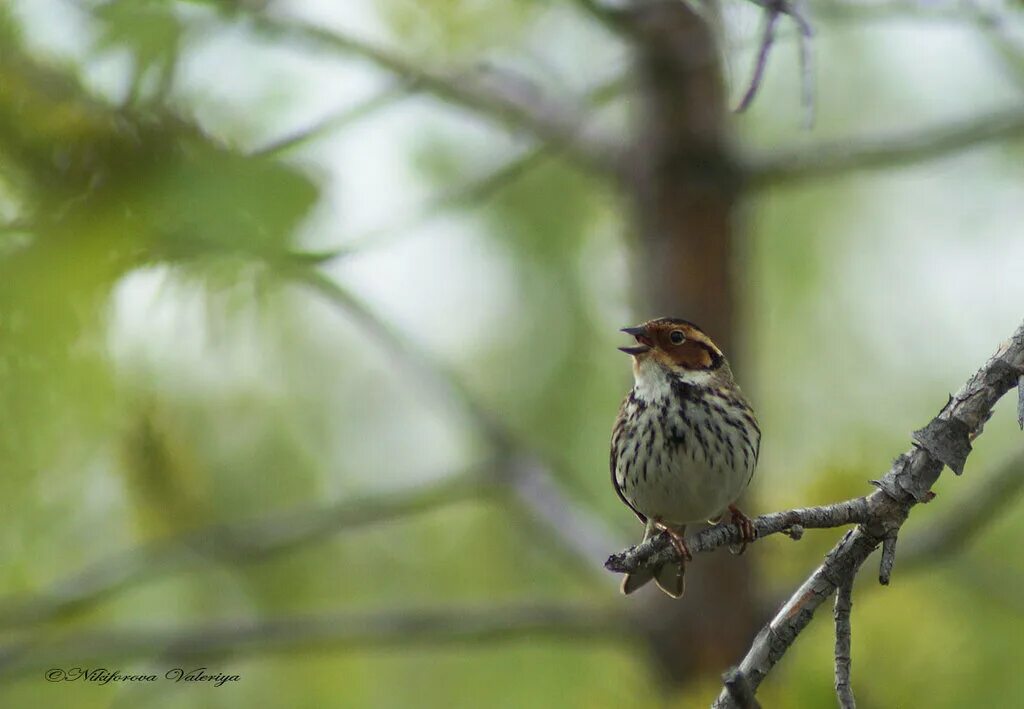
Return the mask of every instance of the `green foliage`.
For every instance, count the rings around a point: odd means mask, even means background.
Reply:
[[[203,129],[204,99],[190,92],[143,91],[146,81],[170,82],[180,62],[201,56],[188,5],[201,5],[205,36],[245,36],[246,19],[262,2],[115,0],[97,4],[90,15],[95,40],[82,63],[47,60],[23,43],[23,28],[0,6],[0,216],[8,222],[0,234],[0,492],[5,500],[3,596],[38,591],[78,569],[138,545],[215,525],[252,521],[435,479],[493,454],[418,371],[407,372],[364,320],[309,286],[312,269],[349,289],[347,262],[325,264],[302,249],[311,224],[321,228],[308,241],[330,248],[348,223],[314,213],[335,188],[315,169],[320,142],[302,154],[252,155]],[[610,490],[606,444],[615,409],[630,380],[615,331],[630,309],[626,288],[593,272],[608,261],[629,270],[628,208],[616,183],[594,177],[552,151],[478,200],[453,204],[511,284],[506,313],[479,330],[463,328],[443,365],[518,442],[550,463],[564,487],[617,528],[640,532]],[[753,395],[765,432],[756,511],[825,502],[861,493],[907,443],[905,433],[932,413],[957,380],[926,367],[897,378],[895,345],[851,326],[857,309],[838,295],[848,258],[868,249],[857,230],[873,194],[857,179],[769,192],[750,207],[751,236],[737,259]],[[187,570],[145,578],[28,631],[35,634],[156,622],[179,625],[229,619],[537,600],[623,602],[567,564],[502,495],[490,495],[384,523],[362,526],[253,562],[227,563],[199,545],[183,549]],[[505,644],[325,649],[289,656],[217,658],[245,677],[242,685],[204,693],[45,685],[34,675],[5,686],[4,705],[133,706],[632,706],[705,704],[718,689],[718,677],[699,678],[675,697],[658,696],[644,648],[618,643],[528,638]],[[1002,589],[1024,569],[1004,552],[1022,532],[1019,509],[954,565],[904,577],[898,564],[892,589],[875,589],[867,572],[854,597],[854,683],[867,705],[994,706],[1024,691],[1014,674],[1022,610]],[[463,67],[482,55],[534,41],[531,23],[547,6],[534,2],[381,0],[374,8],[404,56]],[[832,707],[830,626],[825,609],[762,693],[767,706]],[[409,160],[423,183],[443,194],[500,164],[494,141],[425,131]],[[769,539],[753,547],[770,599],[799,583],[839,534],[810,530],[803,542]],[[120,55],[130,58],[133,88],[122,106],[90,93],[78,75]],[[1020,435],[999,411],[967,473],[982,470]],[[937,502],[916,512],[911,525],[951,509],[962,480],[942,478]],[[373,304],[404,326],[402,308],[427,299],[410,288]],[[861,123],[863,110],[850,95],[832,126]],[[406,359],[429,363],[431,349],[412,334]],[[427,275],[441,288],[459,272],[456,257],[450,269]],[[385,262],[379,279],[402,286],[410,273],[395,274]],[[229,108],[259,124],[260,111],[243,103]],[[761,140],[782,128],[750,126]],[[978,363],[949,353],[950,368]],[[148,308],[140,303],[149,287],[159,292]]]
[[[101,29],[96,42],[96,49],[127,51],[132,55],[137,75],[150,70],[165,71],[176,61],[184,35],[184,28],[175,10],[174,3],[167,0],[112,0],[97,7],[93,13]]]
[[[469,57],[482,50],[492,51],[495,47],[511,44],[530,19],[537,14],[544,4],[528,0],[523,2],[497,3],[486,0],[381,0],[376,8],[395,34],[408,42],[407,50],[412,54],[424,54],[447,58]]]

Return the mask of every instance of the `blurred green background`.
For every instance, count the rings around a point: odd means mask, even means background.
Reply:
[[[812,531],[799,543],[773,538],[721,563],[744,569],[743,610],[729,633],[743,643],[716,645],[716,627],[696,629],[700,591],[669,607],[654,597],[620,598],[601,556],[639,539],[641,527],[613,494],[607,471],[609,427],[631,379],[617,329],[659,314],[693,318],[724,342],[764,429],[760,469],[746,509],[751,514],[863,495],[920,428],[1020,322],[1024,309],[1024,25],[1020,4],[813,3],[816,92],[814,129],[805,130],[794,29],[785,21],[752,110],[730,114],[748,80],[761,20],[754,5],[727,3],[712,24],[723,64],[705,60],[727,89],[708,113],[713,147],[740,176],[723,191],[725,254],[686,252],[693,234],[682,228],[683,255],[698,273],[725,269],[733,305],[705,321],[720,299],[686,301],[687,275],[656,274],[636,164],[614,151],[645,140],[644,46],[587,2],[510,0],[3,0],[0,9],[0,540],[0,704],[6,707],[706,706],[754,633],[840,535]],[[1005,706],[1024,700],[1021,660],[1024,509],[1015,501],[1022,440],[1009,402],[1001,402],[960,479],[942,476],[934,503],[915,510],[905,534],[924,533],[1000,480],[999,504],[964,544],[946,544],[897,566],[892,587],[879,589],[867,567],[853,598],[853,683],[862,707]],[[766,707],[832,707],[832,626],[824,610],[758,692]],[[129,673],[200,667],[241,677],[228,685],[47,683],[47,667],[103,667]],[[725,598],[735,591],[699,558],[688,575]],[[707,157],[699,151],[649,177],[698,170]],[[788,176],[755,169],[769,164],[811,165]],[[832,173],[813,168],[834,154],[852,156]],[[872,161],[857,161],[858,145],[874,149]]]

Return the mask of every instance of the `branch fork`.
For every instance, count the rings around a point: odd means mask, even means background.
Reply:
[[[973,441],[981,432],[996,402],[1012,389],[1024,389],[1024,323],[947,403],[928,425],[913,434],[913,447],[896,458],[886,475],[872,482],[878,489],[868,495],[819,507],[802,508],[762,515],[752,520],[758,539],[780,532],[799,539],[804,528],[830,528],[855,524],[827,555],[824,561],[792,595],[756,638],[739,666],[724,676],[725,685],[713,707],[749,707],[756,689],[810,621],[816,609],[828,598],[836,596],[835,617],[836,629],[835,686],[840,707],[855,707],[849,673],[850,608],[853,582],[862,564],[881,545],[879,583],[887,586],[892,576],[898,534],[915,504],[927,503],[935,496],[931,489],[946,465],[961,475]],[[623,573],[679,561],[668,539],[658,535],[608,558],[604,566],[609,570]],[[720,524],[686,538],[686,544],[694,555],[740,541],[740,530],[735,524]]]

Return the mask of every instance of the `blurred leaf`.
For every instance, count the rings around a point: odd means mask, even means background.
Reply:
[[[485,49],[490,50],[513,41],[531,18],[543,9],[543,3],[529,2],[493,2],[489,0],[378,0],[376,9],[395,34],[402,38],[407,45],[406,51],[415,55],[429,54],[448,58],[467,55]]]
[[[175,11],[175,3],[168,0],[112,0],[95,8],[94,17],[100,21],[101,29],[95,45],[98,50],[108,50],[125,49],[131,54],[136,64],[135,70],[138,75],[153,68],[161,70],[174,61],[180,49],[183,36],[183,26]]]

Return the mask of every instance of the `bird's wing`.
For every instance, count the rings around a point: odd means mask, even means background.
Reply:
[[[632,395],[632,391],[621,404],[613,429],[611,441],[610,460],[610,467],[612,484],[618,496],[622,501],[626,505],[634,512],[641,522],[647,523],[647,517],[640,512],[627,500],[618,484],[616,476],[617,458],[617,453],[619,440],[623,432],[626,405]]]

